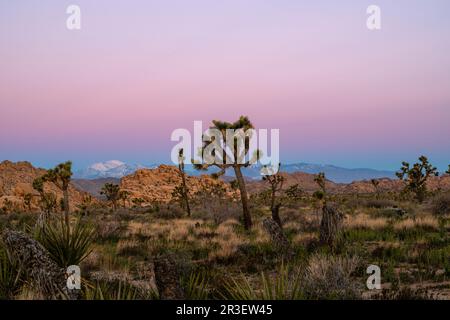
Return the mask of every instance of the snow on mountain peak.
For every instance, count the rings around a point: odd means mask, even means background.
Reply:
[[[103,162],[95,163],[86,168],[75,173],[74,178],[85,179],[108,178],[121,178],[134,172],[138,169],[145,168],[144,166],[137,164],[128,164],[118,160],[111,160]]]
[[[117,160],[111,160],[104,162],[96,163],[90,166],[89,169],[91,169],[99,171],[107,171],[121,166],[125,166],[126,165],[124,162]]]

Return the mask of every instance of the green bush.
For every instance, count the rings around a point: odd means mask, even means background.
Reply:
[[[11,262],[5,249],[0,247],[0,300],[11,299],[19,293],[23,280],[22,274],[19,270],[15,263]]]
[[[72,265],[77,265],[88,256],[91,251],[91,246],[94,240],[95,235],[95,231],[93,227],[78,220],[75,226],[69,230],[69,229],[64,223],[52,222],[47,223],[37,235],[37,239],[47,250],[54,261],[62,268]]]
[[[450,194],[446,194],[438,197],[433,200],[432,207],[432,211],[434,215],[439,216],[449,215],[450,213]]]
[[[298,300],[304,298],[301,286],[300,287],[301,275],[297,272],[290,272],[289,268],[282,264],[279,268],[277,273],[275,276],[271,276],[263,272],[261,273],[258,286],[253,285],[250,281],[249,278],[243,275],[237,279],[230,277],[224,279],[222,292],[220,294],[223,299],[242,300]]]

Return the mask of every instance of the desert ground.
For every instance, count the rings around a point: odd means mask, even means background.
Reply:
[[[274,222],[270,180],[247,181],[249,207],[252,220],[252,228],[244,228],[240,193],[233,183],[206,177],[187,177],[186,189],[190,208],[188,213],[180,187],[182,180],[176,166],[162,166],[153,170],[144,169],[122,179],[114,192],[122,196],[114,197],[103,188],[103,196],[96,197],[70,185],[67,192],[70,206],[67,225],[64,220],[64,192],[46,179],[42,194],[33,189],[35,179],[46,174],[46,170],[34,168],[30,163],[2,162],[0,166],[0,298],[5,299],[232,299],[450,299],[450,175],[429,178],[426,198],[419,202],[411,194],[402,192],[402,181],[386,179],[345,184],[335,184],[325,178],[323,185],[313,174],[282,174],[284,184],[275,193],[280,223]],[[79,266],[81,273],[81,290],[66,289],[66,269],[70,264]],[[381,273],[381,289],[368,290],[369,265],[379,266]],[[45,206],[45,194],[55,195],[53,206]],[[326,226],[336,218],[336,226]]]

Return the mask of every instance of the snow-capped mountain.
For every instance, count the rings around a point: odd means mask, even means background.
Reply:
[[[320,172],[325,172],[326,178],[336,183],[350,183],[354,181],[364,180],[376,178],[395,178],[395,172],[391,171],[385,171],[366,168],[356,168],[352,169],[339,167],[332,165],[328,165],[304,163],[295,163],[291,164],[282,164],[281,169],[282,172],[292,173],[297,172],[303,172],[311,174],[317,174]],[[251,166],[242,169],[242,173],[247,179],[258,180],[262,178],[260,173],[262,166]],[[186,166],[186,170],[190,175],[197,175],[206,173],[210,174],[219,170],[214,167],[205,172],[197,171],[191,166]],[[234,176],[233,169],[228,169],[225,174],[227,176]]]
[[[327,179],[337,183],[349,183],[355,181],[376,178],[395,178],[395,173],[391,171],[384,171],[365,168],[360,168],[352,169],[339,167],[331,165],[327,165],[304,163],[294,163],[292,164],[282,164],[281,171],[289,173],[302,172],[313,174],[324,172]],[[138,164],[129,164],[116,160],[108,161],[94,164],[85,169],[79,171],[74,174],[74,179],[120,178],[133,173],[137,170],[143,168],[154,169],[159,165],[152,165],[146,166]],[[258,180],[262,178],[260,171],[262,166],[251,166],[242,170],[243,174],[247,179]],[[203,174],[209,174],[219,171],[214,166],[206,171],[195,170],[192,165],[186,165],[185,170],[190,175],[197,176]],[[227,169],[225,176],[233,177],[234,173],[232,169]]]
[[[127,175],[134,173],[136,170],[144,168],[153,168],[156,166],[145,166],[138,164],[128,164],[118,160],[112,160],[104,162],[96,163],[91,165],[85,169],[75,172],[74,178],[79,179],[87,179],[110,178],[121,178]]]

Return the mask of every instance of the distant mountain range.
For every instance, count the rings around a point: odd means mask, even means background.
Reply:
[[[158,166],[145,166],[138,164],[128,164],[118,160],[109,160],[111,161],[102,162],[93,164],[86,168],[75,172],[73,177],[76,179],[89,179],[112,178],[121,178],[128,175],[133,174],[136,170],[146,168],[155,168]]]
[[[325,165],[305,163],[295,163],[291,164],[282,165],[281,171],[289,173],[302,172],[312,174],[316,174],[320,172],[324,172],[328,180],[338,183],[352,183],[350,182],[377,178],[395,178],[395,171],[384,171],[367,168],[356,168],[352,169],[339,167],[332,165]],[[159,165],[152,165],[146,166],[138,164],[129,164],[116,160],[112,160],[106,162],[96,163],[82,170],[75,172],[74,179],[87,179],[89,180],[103,178],[120,178],[132,174],[137,170],[146,168],[151,169],[157,168]],[[260,172],[261,166],[254,166],[243,169],[243,174],[247,179],[258,180],[261,178]],[[218,171],[217,168],[212,168],[207,171],[199,171],[194,169],[192,165],[186,165],[186,171],[189,175],[196,176],[203,174],[210,174]],[[231,169],[226,172],[225,176],[230,177],[235,176]]]

